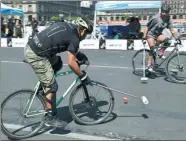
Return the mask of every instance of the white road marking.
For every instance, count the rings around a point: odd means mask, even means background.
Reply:
[[[25,127],[21,125],[9,124],[4,124],[4,127],[10,129],[15,129],[16,130],[20,128],[21,128]],[[31,131],[31,126],[30,128],[26,127],[28,128],[21,130],[24,131]]]
[[[130,67],[124,67],[116,66],[102,65],[90,65],[90,67],[99,68],[106,68],[119,69],[133,69]],[[11,63],[20,64],[24,64],[24,62],[8,61],[1,61],[1,63]],[[67,66],[69,64],[64,64],[64,66]]]
[[[21,62],[11,61],[1,61],[1,63],[16,63],[21,64],[25,62]]]
[[[78,133],[74,133],[62,134],[54,134],[56,135],[50,134],[51,130],[48,131],[42,134],[45,135],[57,136],[64,137],[77,139],[84,140],[91,140],[89,139],[94,140],[115,140],[117,139],[113,139],[104,137],[95,136],[91,135],[87,135]],[[10,124],[4,124],[4,126],[8,129],[13,129],[17,130],[19,128],[24,127],[20,125]],[[31,128],[28,129],[28,128],[25,130],[25,129],[21,131],[31,131]]]

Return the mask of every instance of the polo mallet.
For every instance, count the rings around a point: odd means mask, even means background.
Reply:
[[[108,89],[112,91],[116,91],[115,92],[127,95],[141,100],[143,103],[144,104],[146,105],[149,104],[149,100],[145,97],[147,96],[143,96],[139,97],[128,93],[124,92],[111,88],[104,86],[100,84],[94,83],[92,80],[91,84],[92,83],[98,86]]]
[[[146,41],[142,41],[144,46],[143,55],[143,77],[141,77],[141,82],[143,83],[147,83],[148,79],[148,77],[146,77],[146,72],[145,71],[146,67],[145,62],[145,47]]]

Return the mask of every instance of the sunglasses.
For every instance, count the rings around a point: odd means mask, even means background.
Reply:
[[[161,13],[165,14],[169,14],[169,11],[162,11]]]

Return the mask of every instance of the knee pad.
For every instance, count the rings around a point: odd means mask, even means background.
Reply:
[[[155,51],[154,47],[151,47],[149,51],[149,56],[155,56],[156,55],[156,51]]]
[[[52,109],[50,109],[52,113],[50,114],[55,115],[57,111],[56,106],[56,93],[58,89],[58,85],[56,81],[50,86],[50,90],[48,90],[45,94],[45,98],[47,102],[51,104]],[[46,97],[50,92],[52,95],[51,100],[50,100]]]
[[[59,71],[61,68],[62,70],[63,64],[63,62],[60,56],[56,56],[58,57],[57,61],[52,67],[55,73]]]
[[[56,79],[50,87],[51,89],[50,88],[51,93],[56,93],[58,89],[58,85],[56,81]]]
[[[167,38],[163,41],[163,45],[166,46],[170,46],[171,44],[171,40],[168,38]]]
[[[55,80],[52,85],[48,86],[50,87],[47,87],[51,89],[46,92],[45,91],[45,95],[49,94],[50,93],[56,93],[58,89],[58,85],[56,81],[57,80]]]

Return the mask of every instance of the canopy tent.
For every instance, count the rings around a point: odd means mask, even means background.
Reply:
[[[156,8],[160,8],[161,6],[161,1],[108,1],[106,2],[102,1],[104,2],[100,2],[96,4],[95,10],[98,11],[109,11],[124,10],[142,9]]]
[[[160,9],[162,2],[160,1],[104,1],[96,3],[95,7],[94,18],[94,34],[95,36],[96,28],[97,12],[98,11],[100,11],[110,13],[117,12],[115,13],[120,12],[120,13],[123,12],[127,12],[131,11],[129,12],[140,10],[144,10],[151,9],[151,10],[155,9],[160,11]]]
[[[24,11],[19,9],[10,7],[2,3],[1,4],[1,14],[4,15],[24,15]]]

